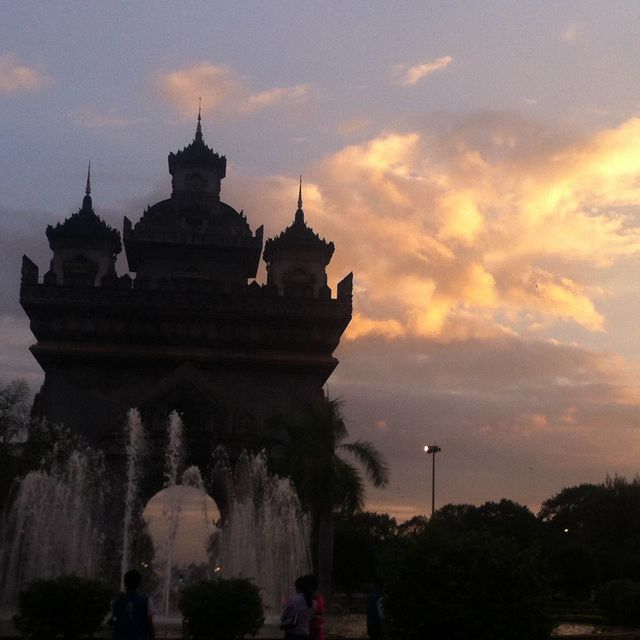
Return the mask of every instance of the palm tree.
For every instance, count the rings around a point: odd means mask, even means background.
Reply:
[[[330,594],[333,550],[333,527],[334,513],[350,513],[361,510],[364,506],[365,490],[364,476],[375,487],[384,487],[388,482],[389,471],[380,453],[371,442],[358,440],[345,443],[348,433],[341,411],[342,404],[340,400],[324,397],[317,401],[306,404],[298,412],[281,417],[280,422],[286,432],[287,443],[284,450],[282,471],[291,479],[297,491],[303,507],[312,514],[312,552],[315,569],[319,575],[320,591]],[[349,455],[363,468],[364,478],[360,469],[342,458],[343,453]]]

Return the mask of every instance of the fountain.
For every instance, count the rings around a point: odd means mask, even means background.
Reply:
[[[168,424],[168,443],[165,458],[165,488],[169,489],[168,494],[169,500],[162,514],[168,523],[168,532],[163,550],[162,589],[162,603],[164,615],[169,616],[169,600],[173,568],[173,557],[176,537],[181,509],[181,503],[178,492],[172,490],[178,483],[180,470],[183,464],[183,439],[182,434],[183,426],[179,415],[175,411],[170,414]]]
[[[125,573],[130,568],[131,550],[133,533],[132,526],[139,509],[138,498],[137,494],[142,472],[141,465],[145,444],[144,433],[138,409],[130,409],[127,415],[127,439],[126,450],[127,460],[124,521],[123,526],[122,554],[121,563],[121,584]]]
[[[265,453],[250,455],[245,453],[241,455],[233,472],[227,467],[226,473],[229,510],[219,535],[219,562],[223,576],[245,577],[252,578],[260,589],[265,609],[272,614],[279,614],[284,600],[291,594],[295,578],[310,572],[309,529],[309,518],[302,511],[296,494],[289,480],[272,476],[268,473]],[[218,465],[227,464],[223,459]]]
[[[0,606],[3,610],[15,608],[20,587],[34,579],[49,578],[65,574],[84,576],[97,576],[103,553],[103,536],[100,526],[102,522],[104,468],[100,457],[89,449],[72,451],[65,465],[54,465],[50,471],[43,470],[31,471],[23,478],[16,481],[15,496],[0,522]]]
[[[2,578],[0,585],[0,604],[7,608],[14,608],[20,588],[32,580],[67,574],[100,576],[100,563],[104,558],[104,524],[102,487],[105,479],[101,456],[86,448],[71,453],[66,463],[49,471],[33,471],[17,482],[15,497],[0,526],[0,566]],[[217,576],[250,578],[259,586],[266,612],[278,613],[285,597],[290,595],[295,577],[310,572],[309,520],[301,510],[297,497],[289,481],[268,475],[266,455],[242,454],[233,469],[223,451],[216,451],[212,479],[226,499],[224,520],[216,532],[216,554],[211,569]],[[164,616],[170,615],[170,597],[174,570],[176,538],[182,507],[180,488],[192,487],[202,494],[202,522],[210,529],[213,514],[207,505],[208,497],[200,469],[192,465],[184,470],[183,424],[177,412],[171,412],[167,424],[167,443],[164,460],[164,486],[167,491],[161,514],[167,525],[167,534],[163,544],[157,545],[155,566],[160,570],[161,586],[157,598]],[[135,523],[140,514],[140,490],[144,469],[145,437],[139,413],[133,408],[127,415],[126,474],[123,493],[124,509],[122,528],[120,574],[124,573],[133,562],[131,549]]]

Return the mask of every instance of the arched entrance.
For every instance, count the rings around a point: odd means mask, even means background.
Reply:
[[[220,569],[217,562],[216,543],[220,514],[216,504],[203,488],[189,484],[178,484],[158,492],[146,503],[142,515],[153,551],[149,572],[156,584],[156,612],[166,614],[177,609],[177,599],[180,587],[185,583],[213,578]]]

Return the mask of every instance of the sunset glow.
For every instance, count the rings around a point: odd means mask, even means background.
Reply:
[[[306,222],[336,247],[329,271],[331,291],[347,273],[354,272],[354,317],[335,355],[341,362],[327,384],[330,395],[343,397],[351,436],[373,441],[387,456],[393,476],[388,490],[371,492],[369,507],[407,517],[428,509],[428,475],[421,446],[428,441],[443,445],[438,460],[442,502],[476,503],[508,497],[533,508],[566,485],[601,481],[608,475],[635,476],[640,452],[640,262],[640,85],[638,78],[640,4],[591,1],[581,3],[521,2],[516,12],[499,3],[369,3],[365,5],[281,3],[158,5],[61,5],[56,9],[8,1],[0,10],[0,130],[3,141],[0,214],[0,379],[26,378],[36,393],[43,375],[27,348],[34,341],[18,301],[21,254],[28,253],[45,272],[50,256],[44,230],[80,207],[87,161],[91,159],[94,209],[114,227],[126,216],[137,221],[145,208],[171,192],[165,156],[191,141],[201,97],[203,133],[209,145],[229,160],[221,198],[245,214],[253,230],[264,222],[266,239],[293,222],[301,173]]]

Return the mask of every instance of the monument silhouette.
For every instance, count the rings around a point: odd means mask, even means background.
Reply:
[[[301,183],[293,223],[264,245],[267,280],[265,284],[255,282],[263,248],[263,226],[252,232],[246,216],[220,200],[221,183],[226,173],[226,158],[211,150],[203,139],[200,112],[194,139],[187,147],[167,157],[172,181],[172,196],[147,208],[135,224],[125,216],[122,236],[94,213],[89,169],[81,210],[46,231],[53,256],[48,270],[40,280],[38,267],[27,257],[23,257],[20,299],[37,342],[30,349],[46,375],[34,402],[34,413],[53,423],[62,423],[114,461],[124,458],[123,426],[128,408],[137,407],[153,443],[165,441],[167,416],[173,410],[179,411],[184,424],[187,461],[204,468],[217,445],[223,445],[233,461],[243,449],[270,448],[278,436],[271,432],[269,418],[279,411],[322,396],[322,387],[338,363],[333,354],[352,314],[352,273],[337,284],[337,297],[332,297],[325,272],[335,246],[321,238],[307,225],[303,208]],[[124,244],[129,273],[116,273],[116,259]]]

